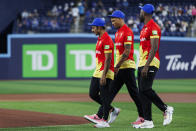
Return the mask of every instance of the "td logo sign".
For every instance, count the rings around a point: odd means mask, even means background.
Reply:
[[[85,77],[87,78],[92,77],[94,71],[96,67],[95,49],[96,44],[87,44],[81,43],[83,44],[66,44],[66,49],[65,53],[66,59],[65,63],[66,62],[65,66],[66,70],[66,77],[70,78],[79,77]]]
[[[27,55],[31,55],[32,57],[32,70],[37,71],[45,71],[49,70],[53,67],[54,63],[54,58],[53,54],[49,51],[27,51],[26,53]],[[47,65],[43,65],[43,61],[42,60],[44,56],[44,55],[48,57],[48,63]]]
[[[96,65],[95,52],[96,51],[90,50],[70,50],[70,52],[68,52],[72,55],[75,55],[75,68],[77,71],[80,70],[86,71],[90,70],[95,69]],[[85,64],[87,63],[86,61],[89,54],[89,60],[91,56],[91,61],[89,65]]]
[[[57,77],[57,45],[55,44],[35,44],[31,45],[27,44],[29,45],[23,45],[23,76],[24,78],[33,77]]]

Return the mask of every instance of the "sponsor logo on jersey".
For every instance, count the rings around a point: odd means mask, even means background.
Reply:
[[[127,40],[131,41],[132,40],[132,36],[127,36]]]
[[[157,35],[157,33],[158,35],[157,30],[153,30],[152,33],[153,35]]]
[[[111,47],[109,45],[105,45],[104,49],[109,49]]]

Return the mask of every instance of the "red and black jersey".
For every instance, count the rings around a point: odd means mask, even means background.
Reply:
[[[120,69],[127,68],[136,68],[135,62],[133,57],[134,51],[134,36],[132,30],[125,24],[115,33],[115,37],[116,53],[116,63],[115,65],[119,62],[125,49],[124,46],[124,45],[129,44],[131,45],[130,53],[128,58],[121,64]]]
[[[113,80],[114,78],[114,44],[111,38],[108,34],[109,33],[105,32],[100,39],[99,37],[96,45],[96,69],[93,75],[94,77],[101,78],[104,68],[105,58],[105,53],[112,53],[112,57],[111,61],[110,68],[107,73],[106,76],[106,78],[109,78]]]
[[[140,54],[139,67],[144,66],[146,64],[149,54],[149,53],[151,49],[151,39],[153,38],[157,38],[159,39],[158,48],[157,52],[156,52],[155,56],[150,64],[150,66],[154,66],[158,68],[159,68],[160,64],[159,49],[161,34],[161,30],[159,26],[155,23],[153,19],[152,19],[145,25],[144,26],[142,30],[141,29],[140,38],[140,46],[139,50]]]

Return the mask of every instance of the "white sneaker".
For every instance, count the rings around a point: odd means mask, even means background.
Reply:
[[[142,117],[138,117],[135,122],[130,123],[133,125],[137,124],[135,125],[140,124],[144,122],[144,118]]]
[[[164,126],[170,124],[172,121],[172,117],[174,109],[173,107],[169,106],[167,106],[167,108],[165,112],[164,113],[164,119],[163,124]]]
[[[95,125],[93,126],[96,128],[103,128],[110,127],[109,123],[106,121],[102,119],[102,121]]]
[[[120,112],[120,109],[115,107],[114,106],[114,110],[112,112],[111,111],[109,115],[110,117],[108,121],[108,123],[110,123],[114,122]]]
[[[99,115],[94,114],[92,115],[85,115],[84,118],[91,122],[95,123],[96,124],[100,122],[101,122],[102,119],[97,116]]]
[[[142,122],[144,123],[138,124],[133,125],[134,128],[153,128],[154,126],[153,121],[144,120],[146,121]]]

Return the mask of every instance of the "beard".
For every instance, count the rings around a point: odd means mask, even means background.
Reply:
[[[94,33],[97,35],[95,36],[100,36],[100,33],[98,32]]]
[[[114,26],[114,25],[112,26],[116,29],[119,29],[120,27],[121,26],[116,26],[118,25]]]
[[[140,16],[140,22],[142,22],[143,24],[144,20],[144,16]]]

